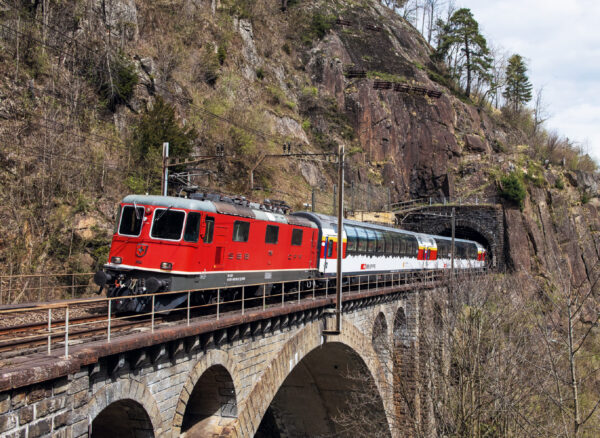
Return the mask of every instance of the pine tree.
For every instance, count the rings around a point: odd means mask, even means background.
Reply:
[[[485,37],[479,31],[479,27],[478,23],[474,18],[470,10],[466,8],[461,8],[454,13],[442,29],[440,33],[440,42],[435,57],[440,60],[445,59],[451,60],[454,56],[454,68],[455,72],[459,72],[459,77],[462,76],[462,70],[466,71],[466,80],[465,93],[468,97],[471,92],[471,85],[475,74],[487,81],[489,76],[489,70],[491,66],[491,60]],[[459,50],[462,56],[458,56]]]
[[[522,57],[518,54],[514,54],[509,58],[508,65],[506,69],[506,86],[503,95],[506,100],[508,105],[516,112],[525,104],[532,100],[532,86],[526,73],[527,71],[527,67]]]

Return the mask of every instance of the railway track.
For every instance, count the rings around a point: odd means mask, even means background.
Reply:
[[[17,307],[11,306],[0,308],[0,368],[12,358],[22,357],[36,353],[59,353],[68,356],[68,346],[95,341],[107,341],[137,331],[153,330],[158,327],[162,327],[186,324],[191,320],[218,319],[227,315],[259,309],[265,310],[307,300],[330,296],[335,293],[332,285],[327,282],[316,289],[313,282],[312,289],[300,289],[300,282],[293,281],[290,286],[298,285],[275,294],[265,295],[264,288],[262,296],[253,295],[249,296],[230,295],[230,299],[223,299],[223,295],[207,304],[185,306],[174,310],[158,311],[142,314],[109,314],[109,301],[114,300],[103,298],[59,301],[50,303],[33,303]],[[391,288],[440,280],[445,277],[443,272],[430,272],[417,275],[411,273],[365,276],[366,281],[344,283],[342,295],[347,296],[364,291]],[[190,294],[203,291],[178,291]]]

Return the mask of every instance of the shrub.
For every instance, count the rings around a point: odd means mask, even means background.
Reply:
[[[134,128],[134,132],[131,144],[133,158],[136,165],[132,174],[127,178],[126,182],[130,189],[138,193],[156,191],[160,186],[160,162],[162,154],[162,142],[169,142],[169,157],[187,158],[191,152],[197,136],[196,131],[192,128],[187,129],[179,126],[176,120],[174,108],[161,98],[157,97],[151,110],[144,114]],[[173,171],[180,171],[175,167]]]
[[[220,65],[223,65],[226,58],[227,53],[226,48],[224,45],[220,45],[217,50],[217,55],[218,61]]]
[[[99,93],[104,103],[110,110],[114,111],[118,105],[127,103],[130,99],[139,80],[135,66],[121,52],[116,55],[109,58],[109,62],[105,60],[102,67],[96,70],[96,76],[95,81],[99,88]]]
[[[590,201],[591,197],[589,193],[585,191],[583,191],[581,195],[581,202],[582,204],[586,204]]]
[[[282,49],[287,55],[291,54],[291,48],[290,46],[287,42],[283,44]]]
[[[317,12],[312,18],[310,25],[309,32],[310,36],[314,39],[322,39],[329,31],[333,26],[335,17],[327,15],[322,14]]]
[[[521,210],[523,209],[526,192],[524,185],[521,180],[521,179],[517,173],[513,171],[509,174],[502,177],[500,181],[500,188],[499,192],[500,196],[510,202],[517,204]]]
[[[256,75],[259,80],[263,80],[265,76],[264,68],[260,67],[256,70]]]
[[[563,190],[565,186],[564,185],[564,180],[560,176],[556,179],[555,186],[556,188],[560,190]]]

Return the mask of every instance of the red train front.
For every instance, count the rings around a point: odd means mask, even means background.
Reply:
[[[95,277],[96,283],[107,288],[107,297],[147,294],[156,292],[216,288],[250,284],[271,283],[309,278],[314,274],[317,261],[316,246],[318,234],[315,224],[304,218],[286,215],[276,207],[263,204],[253,204],[241,199],[235,200],[218,196],[195,196],[191,199],[173,197],[132,195],[124,198],[119,207],[108,263]],[[155,310],[172,309],[184,302],[187,295],[168,295],[157,298]],[[137,312],[149,310],[149,299],[141,298],[134,300],[128,299],[118,303],[119,309]]]

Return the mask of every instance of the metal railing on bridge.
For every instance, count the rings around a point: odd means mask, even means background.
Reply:
[[[397,214],[401,214],[407,212],[429,207],[452,206],[495,205],[499,203],[499,199],[496,197],[488,197],[471,196],[467,197],[431,197],[421,198],[393,203],[389,206],[391,211]]]
[[[250,311],[262,311],[297,303],[306,300],[329,299],[323,306],[331,305],[330,300],[335,298],[335,282],[330,279],[319,279],[308,278],[286,282],[230,286],[217,289],[198,289],[114,297],[84,298],[47,303],[33,303],[20,306],[0,307],[0,352],[12,352],[19,348],[45,348],[48,355],[61,349],[65,357],[69,357],[69,347],[74,341],[78,344],[85,342],[102,340],[109,342],[120,334],[127,334],[128,329],[146,329],[152,332],[163,322],[169,322],[171,328],[174,321],[179,321],[181,325],[190,325],[193,318],[220,320],[224,315],[244,314]],[[343,277],[342,302],[352,300],[369,293],[384,295],[418,284],[420,288],[428,284],[433,287],[437,282],[450,281],[450,270],[427,270],[391,272],[384,274],[367,274]],[[149,309],[143,313],[116,313],[115,309],[126,300],[147,300]],[[156,310],[156,302],[158,297],[187,295],[184,306],[166,310]],[[485,275],[485,269],[456,270],[455,277]],[[269,294],[266,288],[273,288]]]

